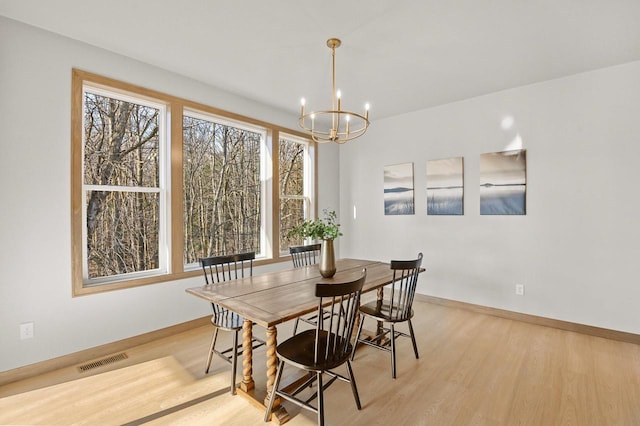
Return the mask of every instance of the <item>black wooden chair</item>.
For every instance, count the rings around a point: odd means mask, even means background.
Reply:
[[[289,247],[289,250],[293,264],[295,268],[317,264],[319,260],[319,257],[321,248],[321,244],[317,242],[317,244],[294,246]]]
[[[238,342],[238,337],[243,325],[244,319],[243,317],[212,302],[213,314],[211,320],[214,330],[206,366],[205,374],[208,374],[214,353],[232,365],[231,394],[235,394],[236,388],[237,356],[242,352],[242,344]],[[220,282],[241,278],[245,276],[245,270],[248,270],[248,276],[252,276],[253,262],[255,255],[254,251],[247,253],[200,258],[200,263],[202,267],[207,285],[214,285]],[[215,348],[216,341],[219,330],[233,332],[233,345],[226,350],[220,351]],[[262,340],[254,338],[252,344],[255,349],[265,344]]]
[[[296,268],[318,264],[320,256],[321,243],[315,244],[289,247],[291,257],[294,268]],[[313,326],[315,326],[317,322],[317,314],[313,314],[306,317],[300,317],[296,318],[294,326],[293,333],[295,335],[300,321],[302,321]]]
[[[387,351],[391,352],[392,378],[396,379],[396,337],[402,336],[411,338],[416,359],[419,357],[415,336],[411,321],[414,314],[412,306],[423,256],[421,252],[416,260],[391,260],[391,267],[393,274],[393,282],[384,290],[385,296],[383,300],[379,300],[362,305],[359,310],[362,315],[353,348],[352,361],[354,358],[356,349],[359,343],[366,344]],[[365,318],[372,318],[378,322],[389,323],[389,328],[382,327],[378,329],[378,334],[370,339],[360,339]],[[395,330],[394,325],[402,322],[407,322],[410,335]],[[388,340],[384,339],[388,335]]]
[[[279,361],[275,382],[268,403],[264,421],[269,421],[275,398],[280,397],[301,407],[317,413],[319,426],[324,424],[324,401],[323,392],[337,379],[350,383],[357,408],[362,409],[350,361],[352,350],[351,338],[358,309],[362,289],[366,276],[366,270],[363,270],[361,276],[355,280],[339,283],[317,283],[315,289],[315,294],[318,299],[318,309],[319,319],[316,328],[300,332],[277,346],[276,351]],[[286,363],[295,367],[312,373],[308,380],[290,392],[278,389]],[[332,370],[346,363],[348,378]],[[314,393],[308,397],[303,398],[300,394],[304,389]],[[326,320],[321,314],[325,310],[331,313]],[[331,377],[325,384],[323,381],[323,373]],[[317,408],[309,403],[317,398]],[[316,381],[315,393],[313,386]]]

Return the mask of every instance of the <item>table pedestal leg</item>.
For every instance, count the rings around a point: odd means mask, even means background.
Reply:
[[[252,376],[252,348],[253,344],[252,339],[252,321],[245,319],[243,325],[243,362],[242,360],[243,368],[243,378],[240,386],[243,391],[247,392],[253,389],[255,385]]]
[[[267,407],[273,390],[277,370],[278,362],[276,353],[277,339],[277,330],[275,326],[271,326],[266,329],[266,361],[267,371],[266,369],[267,381],[266,385],[267,393],[264,402]],[[280,404],[280,398],[276,398],[273,403],[272,414],[272,420],[275,420],[278,424],[282,424],[289,420],[289,415],[284,408]]]
[[[273,385],[274,385],[277,368],[277,358],[276,354],[277,338],[277,330],[275,326],[271,326],[266,329],[266,364],[267,368],[266,372],[267,378],[266,386],[267,392],[265,399],[265,405],[268,405],[269,400],[273,391]],[[276,407],[280,402],[277,398],[272,406]]]

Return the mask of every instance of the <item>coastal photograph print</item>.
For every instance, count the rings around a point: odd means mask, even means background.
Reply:
[[[404,164],[389,165],[384,167],[384,207],[385,215],[410,215],[414,214],[414,193],[413,170],[413,163],[402,163]]]
[[[480,154],[480,215],[526,215],[526,150],[514,150],[494,153]]]
[[[463,215],[464,178],[463,173],[463,157],[455,157],[446,159],[428,160],[426,167],[427,191],[427,215]]]

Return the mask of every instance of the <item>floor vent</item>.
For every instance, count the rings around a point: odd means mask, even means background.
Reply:
[[[78,366],[78,370],[81,372],[84,372],[110,364],[127,359],[128,357],[126,353],[123,352],[118,354],[112,355],[105,358],[90,362],[86,364]]]

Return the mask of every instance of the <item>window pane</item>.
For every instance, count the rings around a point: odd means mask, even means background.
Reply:
[[[184,153],[183,175],[184,191],[184,264],[196,263],[200,257],[251,251],[260,252],[261,219],[260,215],[261,199],[260,164],[261,134],[207,120],[185,116],[183,120]]]
[[[306,218],[305,213],[309,206],[309,195],[305,191],[305,159],[307,144],[286,138],[282,138],[279,142],[279,173],[280,203],[280,253],[286,253],[289,246],[303,244],[303,240],[297,237],[293,238],[287,237],[288,232],[295,227],[301,224]]]
[[[279,182],[281,195],[296,195],[300,196],[304,195],[304,159],[305,145],[287,140],[281,139],[279,153],[280,160],[279,164],[280,170]]]
[[[105,277],[133,272],[150,270],[159,268],[159,245],[158,241],[159,227],[159,193],[104,191],[87,191],[87,232],[88,270],[89,278]],[[101,205],[99,209],[91,206]]]
[[[84,134],[85,138],[84,153],[84,177],[85,184],[118,186],[159,187],[159,170],[158,166],[159,136],[158,109],[90,93],[85,93],[84,120]]]
[[[288,247],[290,246],[303,244],[303,240],[298,237],[289,238],[287,235],[290,230],[299,225],[304,221],[304,205],[305,203],[303,199],[293,199],[281,198],[280,207],[280,248],[281,252],[286,252]]]

